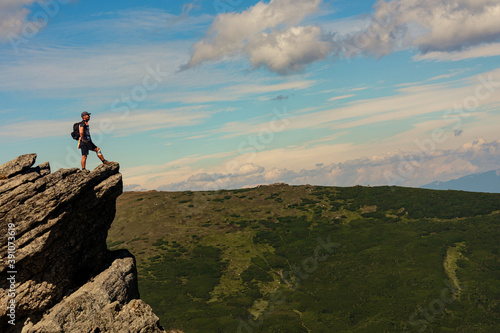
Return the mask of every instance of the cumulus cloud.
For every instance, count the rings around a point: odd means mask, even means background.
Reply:
[[[495,0],[451,0],[443,1],[435,7],[434,1],[427,0],[419,3],[421,5],[414,8],[410,5],[408,10],[413,11],[413,16],[421,18],[419,22],[428,32],[415,38],[414,44],[421,49],[424,53],[430,51],[447,51],[460,50],[471,45],[475,45],[496,40],[500,37],[500,3]],[[412,18],[407,18],[410,22]]]
[[[228,177],[228,175],[224,175],[220,173],[211,173],[213,174],[205,173],[201,173],[190,176],[188,179],[188,182],[207,182],[216,181]]]
[[[125,185],[123,188],[124,191],[147,191],[147,190],[142,188],[139,184],[127,184],[129,185]]]
[[[249,176],[253,176],[264,172],[265,168],[251,163],[240,165],[235,172],[223,174],[224,173],[207,173],[205,172],[192,175],[188,178],[187,183],[194,182],[199,185],[203,183],[205,188],[209,187],[213,187],[212,184],[221,183],[230,183],[225,179],[230,179],[231,182],[237,181],[237,179],[241,179],[245,178]]]
[[[285,74],[297,72],[301,71],[305,65],[325,58],[331,52],[332,46],[330,42],[326,40],[321,40],[321,29],[314,26],[307,26],[305,27],[291,27],[281,31],[275,31],[269,34],[264,33],[248,42],[244,50],[248,56],[250,62],[255,69],[262,66],[274,72]]]
[[[327,33],[318,26],[312,25],[303,26],[299,24],[308,16],[318,11],[322,0],[272,0],[268,3],[261,2],[241,13],[226,13],[218,15],[210,27],[204,39],[194,44],[189,62],[181,68],[186,69],[208,61],[217,61],[228,56],[243,55],[254,68],[264,67],[279,74],[287,74],[302,71],[306,65],[332,56],[341,57],[354,57],[360,55],[380,57],[405,49],[416,49],[420,54],[457,52],[500,41],[500,3],[496,0],[396,0],[388,1],[380,0],[375,4],[373,14],[364,20],[356,19],[357,28],[344,31],[334,24],[329,26],[334,28]],[[474,56],[486,56],[481,53]]]
[[[300,70],[308,63],[324,58],[330,50],[330,44],[322,40],[322,34],[320,28],[313,26],[297,26],[305,17],[317,11],[321,0],[271,0],[268,4],[260,2],[247,10],[240,13],[226,13],[218,15],[209,29],[205,38],[194,45],[191,59],[183,68],[189,68],[206,61],[213,61],[241,53],[247,56],[254,67],[264,66],[273,71],[284,74]]]
[[[262,167],[251,163],[247,163],[247,164],[242,165],[239,169],[237,173],[238,176],[245,176],[257,174],[262,173],[265,169]]]
[[[450,52],[464,50],[475,46],[500,40],[500,3],[496,0],[424,0],[420,1],[406,0],[391,1],[387,2],[380,0],[375,6],[375,11],[367,27],[351,34],[338,41],[341,48],[349,55],[355,55],[362,53],[378,56],[383,56],[402,49],[411,48],[416,48],[423,54],[430,52]]]

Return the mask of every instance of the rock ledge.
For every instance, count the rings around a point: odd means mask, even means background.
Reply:
[[[123,185],[118,163],[100,166],[91,172],[77,169],[61,169],[51,174],[48,162],[34,168],[36,154],[27,154],[19,157],[0,166],[0,233],[4,240],[0,245],[0,303],[0,332],[165,332],[159,325],[159,320],[150,307],[139,298],[135,258],[127,251],[108,252],[106,244],[107,233],[115,216],[116,199],[122,192]]]

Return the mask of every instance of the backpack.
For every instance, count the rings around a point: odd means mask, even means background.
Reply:
[[[79,140],[80,136],[79,128],[80,122],[78,122],[73,125],[73,131],[71,133],[71,137],[76,140]]]

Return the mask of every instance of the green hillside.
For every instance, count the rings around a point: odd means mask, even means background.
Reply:
[[[109,249],[128,248],[137,258],[141,298],[151,305],[165,328],[177,328],[187,332],[500,332],[500,268],[498,260],[500,226],[500,194],[490,194],[391,187],[349,187],[289,186],[281,184],[241,190],[197,192],[127,192],[118,198],[116,217],[108,236]]]

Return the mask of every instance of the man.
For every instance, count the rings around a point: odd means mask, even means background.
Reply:
[[[82,170],[86,170],[86,162],[89,150],[91,150],[96,152],[99,159],[105,164],[111,163],[104,159],[104,158],[99,147],[94,144],[91,139],[89,126],[88,123],[89,122],[91,113],[85,111],[81,113],[82,121],[79,126],[79,130],[80,136],[78,148],[80,148],[82,153],[82,158],[81,162]]]

